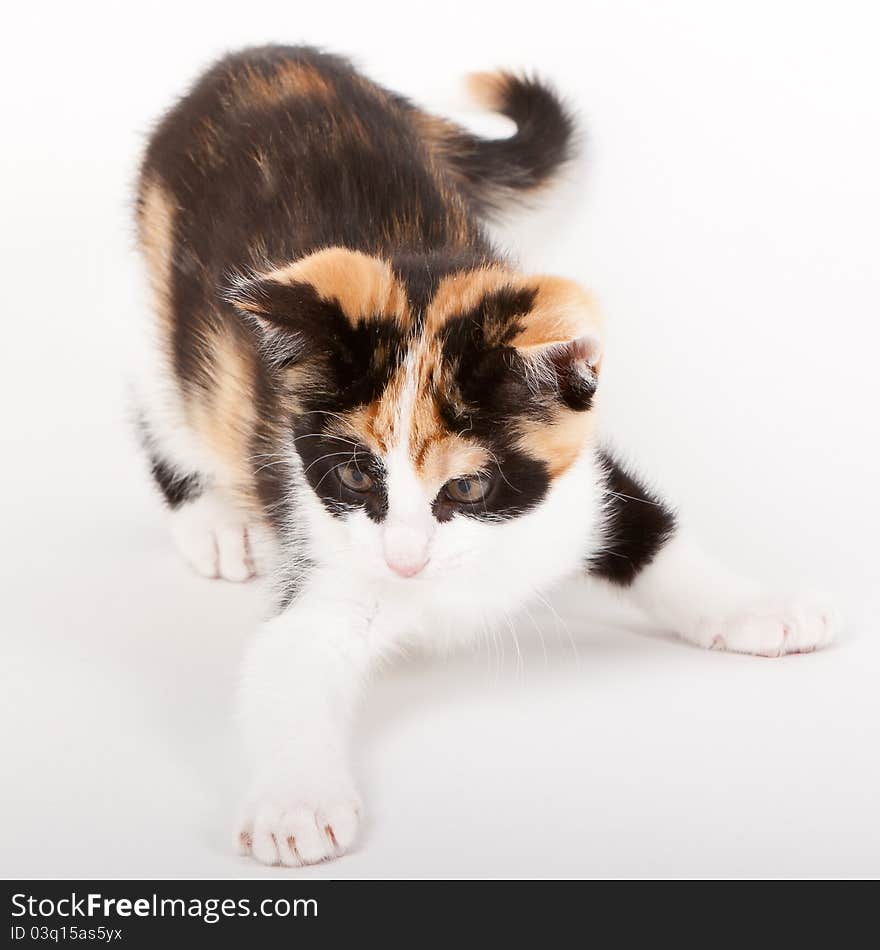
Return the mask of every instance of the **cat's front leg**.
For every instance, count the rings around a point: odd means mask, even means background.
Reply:
[[[250,771],[250,789],[236,827],[238,849],[265,864],[302,865],[336,857],[353,847],[363,812],[348,762],[348,731],[355,703],[373,659],[382,646],[377,605],[352,593],[345,583],[334,583],[330,576],[314,579],[289,609],[263,626],[250,647],[245,663],[241,699],[241,718]]]
[[[823,598],[810,594],[775,594],[764,591],[756,584],[728,570],[708,556],[686,535],[677,532],[660,550],[651,564],[644,568],[634,580],[629,590],[630,597],[666,628],[674,631],[687,640],[703,647],[773,657],[786,654],[811,652],[829,643],[837,631],[836,615]]]
[[[835,613],[820,597],[802,594],[780,595],[764,592],[758,584],[731,571],[712,559],[678,526],[675,517],[662,501],[606,455],[604,459],[606,502],[603,548],[591,559],[590,574],[613,584],[660,624],[685,639],[703,647],[767,656],[809,652],[825,645],[833,639],[838,623]]]

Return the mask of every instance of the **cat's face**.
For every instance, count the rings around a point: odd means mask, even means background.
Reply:
[[[591,409],[600,360],[600,327],[590,299],[574,284],[554,277],[522,277],[496,265],[436,270],[426,277],[419,261],[384,261],[335,247],[236,286],[232,299],[239,308],[258,318],[267,335],[267,352],[290,389],[293,443],[309,488],[342,529],[342,540],[368,573],[407,580],[447,576],[456,571],[472,571],[481,558],[496,555],[506,528],[539,510],[556,482],[577,460],[592,431]]]

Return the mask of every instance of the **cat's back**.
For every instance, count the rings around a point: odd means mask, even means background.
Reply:
[[[310,47],[273,45],[243,50],[224,57],[207,70],[173,108],[168,111],[151,136],[143,164],[143,175],[160,175],[165,184],[184,198],[187,187],[224,180],[230,186],[241,180],[254,187],[262,176],[265,191],[272,162],[284,162],[285,156],[296,155],[300,160],[333,131],[345,112],[351,112],[358,86],[366,90],[373,85],[362,79],[345,59]],[[371,88],[373,109],[378,105],[378,87]],[[391,117],[387,108],[383,117],[386,123]]]
[[[448,245],[451,232],[467,227],[455,191],[420,134],[417,110],[404,98],[388,92],[356,71],[346,59],[308,47],[267,46],[234,53],[214,65],[164,118],[152,137],[143,163],[140,193],[159,181],[178,210],[188,246],[202,267],[227,269],[257,265],[268,260],[293,259],[319,247],[338,244],[377,253],[393,245]]]

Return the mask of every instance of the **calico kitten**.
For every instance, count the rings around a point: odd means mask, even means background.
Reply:
[[[200,574],[237,581],[268,571],[277,581],[278,609],[249,646],[241,694],[252,786],[236,831],[241,848],[261,862],[300,865],[339,855],[354,844],[362,811],[347,763],[346,734],[361,684],[378,658],[405,642],[444,642],[473,636],[572,573],[619,589],[666,627],[698,645],[772,656],[815,649],[833,635],[831,615],[809,601],[775,601],[706,558],[679,530],[673,512],[616,463],[596,440],[594,397],[602,363],[602,323],[591,297],[568,279],[523,275],[491,244],[481,222],[493,209],[548,182],[570,154],[573,120],[553,93],[537,82],[501,73],[476,77],[473,87],[485,104],[514,120],[518,131],[508,140],[484,141],[367,80],[342,59],[307,48],[267,47],[233,55],[216,64],[163,120],[150,140],[139,183],[137,220],[155,301],[155,342],[139,393],[143,439],[182,554]]]

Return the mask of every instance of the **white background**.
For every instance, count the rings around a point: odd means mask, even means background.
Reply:
[[[836,2],[662,2],[274,3],[17,4],[5,19],[0,75],[2,515],[0,873],[9,876],[602,876],[877,875],[880,871],[880,737],[878,361],[880,357],[880,130],[877,5]],[[258,591],[196,579],[175,559],[163,513],[125,422],[123,353],[145,310],[129,212],[136,161],[151,123],[211,58],[232,47],[269,40],[316,43],[353,56],[372,76],[440,111],[461,108],[457,82],[468,71],[502,65],[534,68],[557,84],[580,112],[590,137],[587,156],[539,210],[514,216],[500,231],[526,267],[574,276],[598,291],[611,332],[603,386],[607,430],[682,508],[686,519],[721,558],[777,587],[816,586],[831,592],[847,619],[843,637],[829,652],[774,661],[703,652],[679,643],[628,615],[595,614],[577,597],[560,611],[569,630],[538,614],[547,650],[523,623],[521,664],[511,641],[502,653],[408,662],[380,677],[359,721],[355,749],[370,821],[361,849],[339,863],[301,872],[264,869],[232,855],[228,831],[240,775],[230,716],[238,656],[261,611]]]

